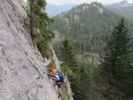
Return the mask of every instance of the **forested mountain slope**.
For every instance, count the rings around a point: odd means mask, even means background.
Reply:
[[[49,27],[57,33],[59,33],[63,36],[69,37],[70,40],[72,40],[77,48],[80,48],[85,51],[98,51],[105,45],[105,41],[108,40],[108,37],[111,33],[113,28],[116,24],[121,18],[121,16],[109,10],[105,7],[102,5],[98,3],[94,3],[90,4],[82,4],[78,6],[77,6],[69,11],[61,14],[55,17],[54,18],[54,23]],[[130,28],[133,25],[129,23],[128,23]]]

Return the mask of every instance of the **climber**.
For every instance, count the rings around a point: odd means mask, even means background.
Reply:
[[[56,86],[57,85],[59,87],[61,87],[63,85],[64,81],[64,76],[62,72],[57,70],[57,68],[55,64],[53,62],[50,66],[49,75],[52,80],[54,80]]]

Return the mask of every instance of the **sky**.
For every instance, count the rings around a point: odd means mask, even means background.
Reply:
[[[48,4],[62,5],[65,4],[78,4],[86,2],[86,3],[95,2],[95,1],[99,2],[103,4],[110,4],[122,1],[124,0],[46,0]],[[133,0],[126,0],[130,3],[133,3]]]

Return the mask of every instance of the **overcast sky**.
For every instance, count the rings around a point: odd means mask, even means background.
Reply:
[[[104,4],[109,4],[119,2],[124,0],[46,0],[48,4],[54,4],[58,5],[65,4],[78,4],[86,2],[88,3],[96,1],[101,3]],[[127,0],[128,2],[133,3],[133,0]]]

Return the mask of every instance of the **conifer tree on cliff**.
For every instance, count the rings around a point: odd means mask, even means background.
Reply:
[[[46,1],[44,0],[29,0],[28,4],[29,6],[28,14],[29,18],[29,30],[32,37],[33,42],[33,44],[35,40],[35,43],[44,57],[45,53],[46,55],[46,51],[48,48],[48,43],[54,35],[51,31],[48,30],[48,24],[52,22],[52,21],[48,16],[46,12],[45,13]]]

